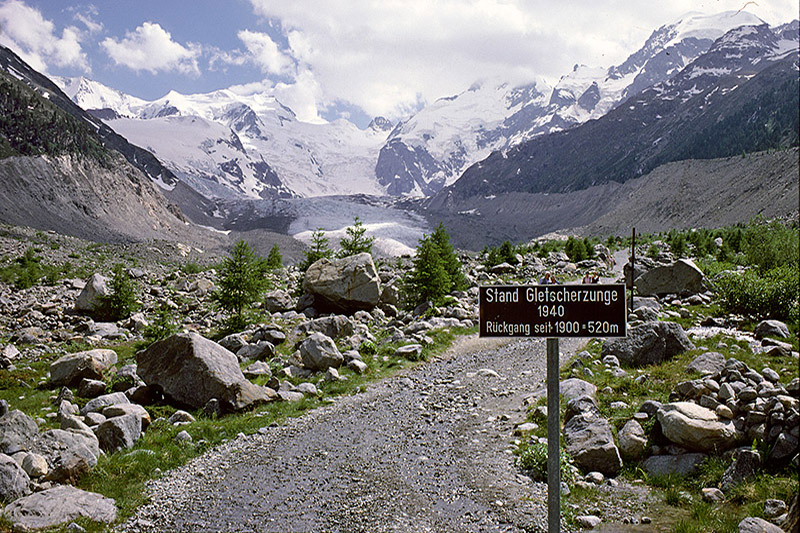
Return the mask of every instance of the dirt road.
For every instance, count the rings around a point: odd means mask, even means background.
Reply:
[[[537,392],[544,394],[546,369],[544,340],[503,341],[473,337],[460,338],[442,357],[371,386],[366,392],[346,397],[276,428],[263,428],[259,434],[233,440],[150,485],[152,501],[123,527],[129,531],[434,532],[521,532],[546,530],[546,484],[534,483],[516,471],[511,453],[514,425],[524,420],[523,399]],[[561,341],[562,361],[577,349],[582,341]]]

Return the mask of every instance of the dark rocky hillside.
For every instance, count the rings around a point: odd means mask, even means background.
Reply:
[[[479,250],[486,244],[498,244],[503,241],[522,242],[541,235],[561,230],[603,236],[611,234],[628,235],[633,227],[646,232],[667,231],[672,228],[719,227],[747,221],[758,214],[767,218],[798,216],[798,149],[794,149],[758,153],[706,160],[685,160],[659,166],[648,174],[622,184],[611,182],[568,193],[503,193],[487,197],[482,196],[460,199],[450,196],[443,205],[432,202],[420,209],[432,221],[443,220],[457,247]]]

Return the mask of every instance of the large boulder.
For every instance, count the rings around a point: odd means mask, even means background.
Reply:
[[[573,459],[576,466],[585,472],[597,471],[607,476],[617,476],[622,466],[622,462],[619,451],[615,444],[610,425],[607,420],[601,417],[594,401],[590,396],[582,396],[569,401],[567,405],[568,418],[565,423],[563,431],[567,451]]]
[[[182,406],[187,406],[193,409],[202,408],[210,399],[217,399],[225,411],[237,411],[275,399],[275,393],[271,389],[254,385],[244,377],[236,356],[218,344],[195,333],[180,333],[157,342],[137,355],[137,372],[148,386],[162,392],[166,398]]]
[[[661,363],[680,353],[695,348],[680,325],[672,322],[651,321],[629,329],[627,338],[609,339],[602,344],[601,356],[616,355],[620,362],[632,366],[641,366]]]
[[[19,499],[4,508],[3,515],[13,523],[15,530],[25,531],[48,528],[84,517],[93,521],[110,523],[116,520],[116,506],[114,500],[101,495],[84,491],[68,485],[60,485]]]
[[[334,260],[324,258],[312,264],[306,272],[303,281],[303,290],[314,297],[314,306],[318,311],[351,313],[361,309],[370,310],[378,304],[381,293],[381,283],[371,256],[368,252],[356,255]]]
[[[311,370],[325,371],[330,367],[334,367],[338,368],[344,361],[344,357],[339,351],[332,339],[321,333],[313,333],[300,344],[299,349],[303,366]]]
[[[0,418],[0,453],[11,454],[24,450],[28,450],[38,433],[38,427],[35,421],[30,417],[21,411],[17,410],[12,410]]]
[[[644,273],[635,279],[635,286],[639,294],[646,296],[669,294],[695,294],[703,290],[703,273],[691,260],[679,259],[673,264],[656,267]]]
[[[290,310],[293,308],[294,303],[290,294],[284,290],[278,289],[266,293],[264,297],[264,308],[270,312],[282,312]]]
[[[670,441],[692,451],[705,452],[722,452],[734,447],[741,436],[737,431],[732,421],[721,421],[714,411],[690,402],[675,402],[665,404],[657,413],[657,418],[660,424],[663,435]]]
[[[75,353],[64,355],[50,365],[50,383],[55,386],[61,386],[76,387],[83,378],[98,380],[102,380],[105,371],[117,362],[117,354],[111,349],[94,349]]]
[[[102,304],[102,299],[110,294],[107,284],[109,280],[105,277],[96,273],[88,280],[85,286],[77,298],[74,307],[75,311],[88,313],[92,313],[98,310]]]

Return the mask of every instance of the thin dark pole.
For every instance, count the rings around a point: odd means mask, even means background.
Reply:
[[[632,313],[634,303],[633,299],[634,287],[635,265],[636,253],[635,255],[636,237],[636,232],[635,227],[632,230],[631,259],[630,260],[630,282],[629,286],[630,294],[629,305],[629,309]]]
[[[555,338],[547,338],[547,431],[548,449],[548,533],[558,533],[560,529],[560,425],[559,370],[559,340]]]

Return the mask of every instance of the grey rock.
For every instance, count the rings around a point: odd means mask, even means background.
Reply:
[[[11,502],[29,493],[28,485],[30,480],[29,476],[17,462],[6,454],[0,453],[0,500],[7,502]]]
[[[666,404],[658,411],[657,416],[662,428],[662,432],[667,439],[689,450],[703,452],[716,451],[720,452],[732,448],[740,437],[732,421],[720,421],[715,412],[696,404],[688,402],[674,402]]]
[[[96,273],[87,281],[85,286],[77,298],[74,307],[75,311],[91,313],[99,309],[102,303],[102,298],[110,294],[107,284],[109,279],[97,273]]]
[[[359,375],[363,375],[368,369],[368,365],[361,360],[353,359],[348,362],[346,366],[355,373]]]
[[[73,473],[64,469],[71,468],[92,468],[97,464],[97,460],[101,453],[97,437],[92,432],[73,429],[53,429],[43,433],[37,438],[32,447],[32,452],[37,453],[47,458],[50,471],[47,479],[69,479]],[[85,467],[81,467],[75,461],[76,459],[84,461]]]
[[[616,355],[621,363],[631,366],[640,366],[661,363],[680,353],[695,348],[680,325],[673,322],[649,322],[629,329],[627,338],[605,340],[601,352],[603,356],[610,354]]]
[[[744,481],[754,476],[758,470],[761,464],[761,459],[760,455],[757,451],[746,448],[740,448],[735,451],[733,455],[734,461],[725,471],[720,482],[720,489],[726,493]]]
[[[671,474],[678,475],[688,475],[696,472],[698,467],[707,456],[705,453],[686,453],[677,455],[654,455],[645,459],[642,464],[643,469],[650,475],[657,476],[666,476]]]
[[[271,313],[278,312],[284,312],[293,309],[294,303],[290,295],[287,291],[278,289],[280,290],[274,290],[266,293],[264,297],[264,308]]]
[[[119,404],[126,404],[131,402],[123,392],[116,392],[99,396],[88,401],[81,410],[79,414],[84,415],[90,412],[101,412],[107,406]]]
[[[87,518],[93,521],[111,523],[116,520],[117,509],[114,500],[101,495],[84,491],[68,485],[60,485],[19,499],[6,507],[3,512],[4,516],[12,522],[15,528],[25,531],[52,527],[81,518]]]
[[[782,462],[789,460],[798,453],[798,439],[787,432],[781,432],[777,437],[769,456],[769,461]]]
[[[286,341],[286,334],[282,331],[273,327],[259,329],[253,336],[253,341],[255,342],[266,341],[276,346],[281,344]]]
[[[788,508],[787,504],[783,500],[773,499],[766,499],[764,509],[764,514],[767,519],[772,519],[777,517],[787,512]]]
[[[272,374],[269,364],[263,361],[256,361],[246,367],[243,371],[244,376],[249,379],[251,379],[262,376],[271,376]]]
[[[342,355],[331,338],[321,333],[313,333],[300,344],[299,349],[303,366],[311,370],[320,371],[326,370],[330,367],[337,367],[341,366],[344,360]]]
[[[95,349],[87,351],[72,353],[61,357],[50,365],[50,383],[55,386],[77,386],[83,378],[101,380],[108,369],[117,362],[116,352],[108,349]]]
[[[135,414],[127,414],[110,418],[98,426],[96,432],[101,449],[108,453],[133,447],[141,436],[141,417]]]
[[[777,320],[765,320],[758,323],[754,332],[757,339],[762,339],[765,337],[771,337],[788,338],[790,335],[788,327],[785,323]]]
[[[47,475],[49,469],[46,458],[38,454],[32,453],[28,453],[23,460],[21,465],[23,469],[30,478],[38,478]]]
[[[240,349],[248,344],[248,343],[244,336],[240,333],[231,333],[220,340],[218,344],[233,353],[237,353]]]
[[[129,415],[136,415],[140,420],[142,431],[146,430],[151,421],[150,415],[145,408],[140,405],[130,403],[126,404],[118,404],[107,406],[102,410],[102,414],[108,419]]]
[[[769,367],[765,367],[761,373],[763,377],[773,383],[778,383],[780,379],[780,375],[775,371]]]
[[[567,451],[573,459],[576,466],[583,471],[598,471],[607,476],[616,476],[622,466],[622,462],[619,451],[614,443],[613,435],[608,421],[589,411],[572,417],[565,425],[563,429]]]
[[[86,378],[82,378],[78,386],[78,396],[85,398],[95,398],[106,392],[106,385],[104,381]]]
[[[122,366],[118,369],[112,380],[112,392],[123,392],[135,387],[139,387],[145,385],[144,381],[138,376],[136,364],[130,364]]]
[[[237,358],[241,361],[258,360],[268,360],[275,356],[275,348],[273,344],[267,341],[260,341],[256,344],[248,344],[241,347],[236,353]]]
[[[17,410],[12,410],[0,418],[0,453],[11,454],[21,450],[28,450],[38,433],[38,426],[33,419],[21,411]]]
[[[639,294],[647,296],[670,294],[694,294],[703,291],[703,273],[691,260],[681,259],[672,264],[656,267],[646,272],[637,278],[634,283]]]
[[[212,398],[218,399],[225,411],[237,411],[274,399],[274,390],[257,386],[248,381],[242,373],[235,355],[218,344],[195,333],[180,333],[154,343],[143,352],[137,353],[137,372],[147,385],[162,391],[165,397],[179,405],[194,408],[201,408]]]
[[[193,440],[192,436],[185,430],[183,430],[176,434],[176,435],[174,439],[176,442],[183,443],[189,443],[193,441]]]
[[[638,460],[643,456],[646,448],[647,438],[643,429],[639,423],[635,420],[628,420],[617,434],[620,452],[623,459],[629,459]]]
[[[595,397],[598,388],[593,384],[577,378],[567,378],[569,379],[562,380],[559,385],[559,392],[567,402],[575,398],[586,395],[588,396]]]
[[[321,311],[344,312],[354,312],[361,309],[370,310],[378,304],[381,292],[381,284],[371,256],[365,253],[339,259],[321,259],[310,266],[306,272],[303,281],[303,290],[314,296],[314,307]]]
[[[715,352],[705,352],[694,359],[687,367],[687,372],[697,372],[703,375],[712,375],[721,372],[725,367],[725,358],[721,353]]]
[[[755,517],[747,517],[738,524],[738,533],[784,533],[783,529],[761,518]]]
[[[395,357],[402,357],[407,359],[414,360],[418,359],[421,353],[423,348],[421,344],[409,344],[400,347],[396,349],[393,355]]]

